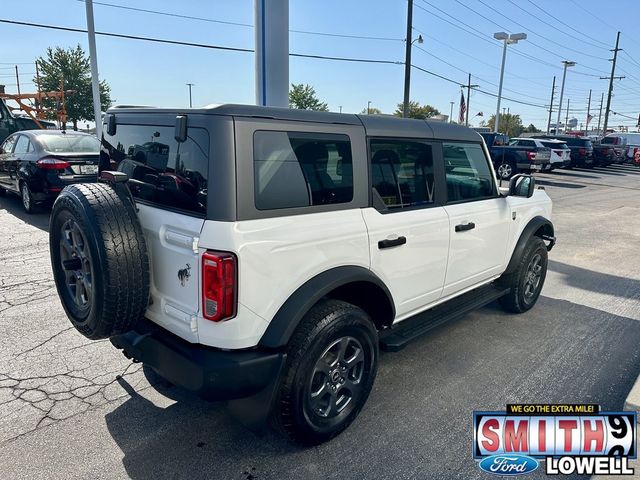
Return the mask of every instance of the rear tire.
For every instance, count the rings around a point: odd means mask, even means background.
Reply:
[[[74,327],[89,339],[100,339],[131,330],[143,316],[148,305],[149,291],[149,263],[145,240],[132,202],[126,195],[117,193],[111,186],[99,183],[71,185],[65,188],[55,201],[50,219],[50,253],[55,282],[64,309]]]
[[[509,160],[504,161],[497,167],[496,172],[499,179],[504,180],[509,180],[516,172],[516,168],[514,163]]]
[[[276,430],[298,443],[313,445],[330,440],[349,426],[357,416],[367,400],[376,376],[378,355],[378,338],[376,330],[368,315],[358,307],[339,300],[322,300],[307,313],[289,342],[287,358],[272,417],[272,423]]]
[[[20,195],[23,207],[26,213],[31,214],[35,213],[37,210],[33,196],[28,185],[24,180],[20,184]]]
[[[545,281],[548,263],[548,254],[546,246],[544,242],[541,238],[534,236],[529,241],[515,271],[505,276],[498,280],[499,285],[509,288],[509,292],[498,301],[508,311],[515,313],[522,313],[530,309],[534,306],[538,299]]]

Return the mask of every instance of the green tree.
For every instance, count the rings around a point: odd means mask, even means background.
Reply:
[[[292,84],[289,93],[289,104],[290,108],[307,110],[328,111],[328,104],[320,101],[317,97],[315,90],[313,87],[307,84]]]
[[[39,70],[39,76],[32,79],[40,91],[58,91],[62,89],[74,92],[65,96],[65,103],[68,120],[72,122],[74,130],[77,130],[78,121],[86,120],[91,121],[95,120],[93,106],[90,60],[79,44],[74,48],[65,49],[60,47],[48,48],[44,57],[40,57],[36,60]],[[110,88],[106,81],[102,80],[100,84],[100,94],[101,110],[105,110],[111,105]],[[48,117],[56,119],[57,99],[48,99],[43,102],[43,106],[52,110]]]
[[[424,119],[432,117],[441,113],[434,107],[430,105],[420,105],[420,103],[416,101],[410,101],[408,111],[409,109],[408,116],[409,118]],[[394,115],[401,117],[403,116],[404,107],[404,103],[399,103],[395,112],[394,111]]]
[[[507,114],[500,114],[499,129],[501,133],[506,133],[510,137],[518,137],[524,130],[521,119],[519,115],[506,113]],[[488,119],[487,125],[492,131],[495,126],[495,114]]]
[[[523,132],[530,133],[541,133],[541,130],[537,128],[534,124],[531,124],[523,130]]]
[[[379,108],[373,107],[372,107],[367,108],[369,109],[365,108],[359,113],[362,114],[382,114],[382,112]]]

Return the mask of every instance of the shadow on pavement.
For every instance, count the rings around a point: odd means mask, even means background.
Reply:
[[[547,186],[562,188],[577,189],[584,188],[587,186],[582,184],[572,183],[560,182],[552,181],[544,179],[536,179],[536,184]],[[596,179],[596,177],[592,177],[590,178]]]
[[[580,178],[591,179],[600,178],[596,175],[586,175],[577,173],[575,169],[570,170],[562,169],[557,169],[550,173],[555,176],[563,176],[569,178],[574,178],[572,177]]]
[[[570,265],[552,260],[549,260],[548,269],[563,275],[565,283],[572,287],[599,293],[606,294],[623,298],[635,298],[640,299],[640,281],[632,278],[627,278],[599,272]]]
[[[599,403],[604,410],[619,411],[640,370],[640,356],[632,354],[640,341],[640,322],[563,300],[541,297],[535,308],[521,315],[506,314],[494,304],[441,327],[398,352],[382,356],[376,383],[370,399],[359,417],[351,427],[330,442],[304,450],[272,434],[259,437],[245,429],[229,416],[222,404],[201,401],[178,389],[171,395],[178,401],[166,408],[158,407],[128,387],[131,398],[106,415],[106,423],[111,435],[124,454],[122,462],[131,479],[164,478],[269,479],[308,478],[484,478],[471,459],[472,410],[504,410],[506,403]],[[530,478],[546,478],[541,472],[534,472]]]
[[[19,219],[35,227],[48,232],[49,228],[50,207],[41,207],[41,210],[37,213],[33,214],[29,214],[24,211],[21,200],[18,196],[8,193],[6,195],[0,198],[0,211],[5,210],[10,214]]]

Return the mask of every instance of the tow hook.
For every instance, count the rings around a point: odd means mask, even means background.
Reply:
[[[542,235],[542,239],[549,242],[547,246],[546,245],[547,251],[551,251],[554,246],[556,242],[556,236]]]

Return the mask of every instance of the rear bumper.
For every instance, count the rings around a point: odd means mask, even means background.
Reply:
[[[128,356],[149,366],[169,382],[187,389],[208,400],[227,400],[248,397],[259,392],[276,380],[285,357],[284,352],[253,349],[249,350],[222,350],[198,344],[191,344],[145,319],[135,330],[110,338],[112,344]]]

